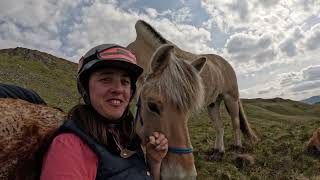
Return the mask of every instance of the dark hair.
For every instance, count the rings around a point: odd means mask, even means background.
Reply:
[[[78,104],[71,109],[68,114],[68,119],[74,121],[77,126],[92,137],[99,143],[105,146],[110,147],[109,139],[110,141],[110,136],[109,129],[115,126],[118,131],[117,134],[129,143],[134,139],[136,135],[134,123],[134,119],[132,114],[129,110],[129,107],[127,108],[122,116],[117,123],[108,123],[109,121],[103,117],[90,105],[82,104]]]

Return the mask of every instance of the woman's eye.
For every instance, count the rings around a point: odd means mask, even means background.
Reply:
[[[111,78],[107,77],[103,77],[105,78],[101,78],[100,81],[105,82],[110,82],[111,80]]]
[[[125,85],[130,85],[130,80],[122,80],[122,83]]]

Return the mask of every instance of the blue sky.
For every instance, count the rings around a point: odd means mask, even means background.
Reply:
[[[0,48],[13,48],[17,46],[40,50],[76,62],[91,47],[103,43],[117,43],[125,46],[134,40],[136,35],[134,25],[139,18],[145,20],[158,30],[163,36],[183,49],[195,53],[215,53],[225,58],[234,68],[237,75],[241,98],[271,98],[278,97],[299,100],[315,95],[320,95],[320,0],[174,0],[121,0],[65,0],[61,1],[51,0],[12,0],[0,2]]]

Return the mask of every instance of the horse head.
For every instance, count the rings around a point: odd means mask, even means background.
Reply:
[[[190,114],[201,107],[203,103],[204,91],[201,79],[199,73],[206,62],[206,58],[199,58],[189,64],[186,62],[177,58],[173,52],[174,46],[166,44],[159,47],[153,55],[148,68],[142,78],[143,80],[138,82],[138,90],[140,105],[139,115],[143,123],[143,135],[146,140],[150,136],[152,132],[157,131],[164,133],[168,139],[169,143],[169,148],[168,153],[162,162],[161,171],[161,177],[164,179],[195,179],[197,174],[195,169],[194,160],[192,152],[192,146],[189,135],[187,123]]]

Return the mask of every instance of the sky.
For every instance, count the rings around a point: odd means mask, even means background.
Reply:
[[[237,75],[241,98],[273,98],[278,97],[286,99],[300,100],[320,94],[320,0],[58,0],[6,0],[0,2],[0,49],[22,47],[39,50],[75,62],[92,47],[104,43],[115,43],[125,46],[136,39],[136,34],[134,26],[137,20],[142,19],[150,24],[167,39],[186,51],[199,54],[217,54],[223,57],[232,65]]]

